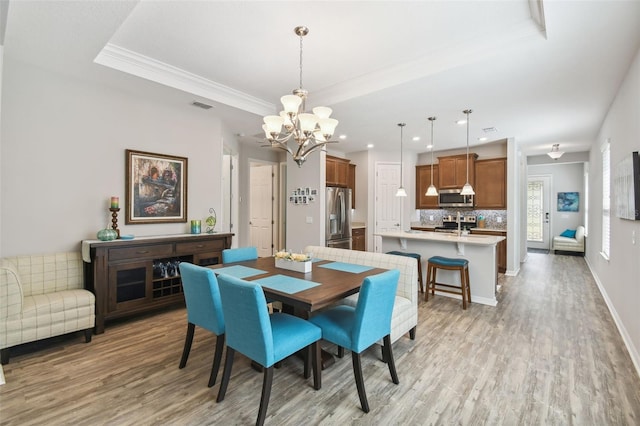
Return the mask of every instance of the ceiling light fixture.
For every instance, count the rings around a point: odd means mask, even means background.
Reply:
[[[467,136],[466,138],[467,142],[466,165],[466,182],[461,191],[460,195],[474,195],[475,193],[472,186],[469,182],[469,114],[473,112],[471,109],[467,109],[462,112],[467,115],[466,124],[467,122]]]
[[[559,151],[559,144],[553,144],[551,151],[546,154],[551,158],[555,160],[559,159],[564,153],[565,152]]]
[[[428,117],[428,119],[431,123],[431,146],[430,144],[431,150],[431,174],[430,185],[426,191],[425,196],[438,196],[437,190],[433,182],[433,176],[434,160],[433,153],[434,149],[433,134],[434,121],[438,118],[434,116],[435,117]]]
[[[294,90],[292,95],[286,95],[280,98],[284,109],[278,116],[273,115],[265,116],[263,128],[269,145],[264,145],[278,148],[288,152],[299,167],[306,161],[308,155],[329,143],[338,143],[330,140],[338,123],[337,119],[329,118],[332,112],[331,108],[321,106],[313,108],[313,113],[305,113],[305,102],[308,92],[302,88],[302,71],[303,37],[308,34],[309,30],[306,26],[298,26],[293,30],[300,39],[300,81],[299,88]],[[291,147],[287,144],[292,139],[296,144]]]
[[[396,194],[397,197],[406,197],[407,195],[406,191],[403,186],[403,127],[406,126],[406,123],[400,123],[396,124],[400,127],[400,141],[401,147],[400,180],[400,186],[397,191]]]

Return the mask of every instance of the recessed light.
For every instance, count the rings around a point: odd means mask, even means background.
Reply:
[[[374,144],[369,143],[368,145],[367,143],[367,148],[370,149],[374,147]]]
[[[339,136],[339,139],[343,140],[347,138],[348,137],[344,134],[343,134]]]
[[[487,137],[486,137],[481,137],[477,139],[482,142],[489,140],[488,139]]]
[[[497,129],[494,127],[489,127],[481,129],[486,133],[497,132]]]
[[[419,141],[420,139],[420,137],[418,136],[414,136],[412,140],[415,141]]]
[[[432,146],[434,145],[430,144],[426,146],[427,149],[431,149],[434,147]]]
[[[467,120],[466,120],[462,119],[464,120],[459,120],[455,122],[456,124],[461,125],[466,124]]]

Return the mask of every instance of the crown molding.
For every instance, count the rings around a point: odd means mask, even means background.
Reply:
[[[258,98],[212,81],[170,65],[110,43],[108,43],[94,59],[95,63],[123,72],[196,95],[226,105],[261,116],[272,114],[277,110],[275,105]]]

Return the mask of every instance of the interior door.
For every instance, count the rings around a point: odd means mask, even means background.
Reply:
[[[551,185],[551,177],[548,175],[538,175],[540,176],[528,175],[527,196],[527,248],[550,250],[550,227]]]
[[[375,201],[375,227],[374,232],[381,232],[400,231],[402,228],[402,207],[403,197],[396,197],[395,195],[400,185],[400,163],[376,163],[376,170]],[[375,236],[375,252],[381,251],[381,239]]]
[[[274,192],[274,174],[273,165],[262,163],[252,162],[250,165],[250,201],[249,205],[250,215],[250,241],[252,245],[257,247],[259,257],[267,257],[273,255],[273,249],[274,205],[275,201]]]

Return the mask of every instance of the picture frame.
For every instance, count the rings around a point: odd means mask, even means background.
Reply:
[[[125,192],[125,224],[171,223],[187,221],[187,193],[188,159],[183,157],[126,149]]]
[[[557,211],[564,212],[579,212],[579,192],[557,192]]]

